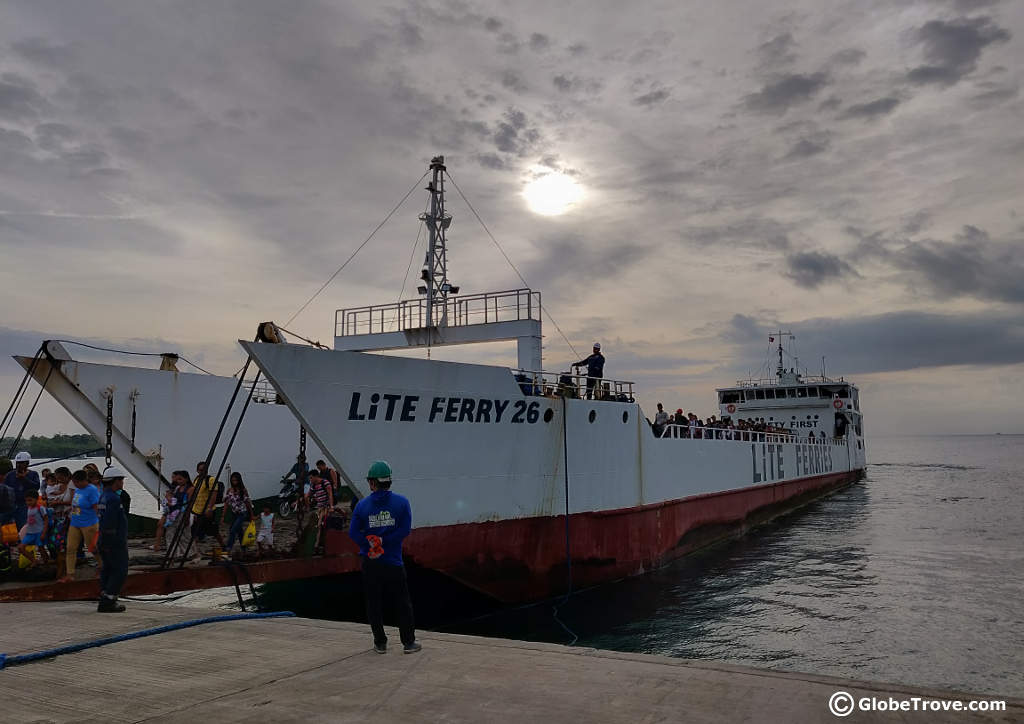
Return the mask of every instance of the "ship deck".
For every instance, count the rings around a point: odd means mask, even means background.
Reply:
[[[176,592],[239,586],[245,593],[250,583],[257,584],[334,575],[359,570],[359,561],[352,551],[342,551],[335,555],[299,555],[295,518],[276,522],[275,551],[260,557],[252,555],[236,561],[214,560],[207,556],[197,563],[191,561],[180,567],[176,564],[166,569],[160,567],[165,554],[151,550],[152,538],[129,538],[129,574],[122,590],[124,596],[162,595]],[[56,569],[53,563],[27,571],[13,571],[0,582],[0,602],[61,601],[96,600],[99,588],[97,570],[94,558],[78,564],[74,582],[56,583]]]

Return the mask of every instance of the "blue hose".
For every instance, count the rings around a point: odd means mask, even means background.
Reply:
[[[22,664],[105,645],[196,626],[203,624],[237,620],[279,617],[295,617],[295,613],[287,611],[264,613],[247,613],[231,614],[201,618],[130,632],[42,651],[10,656],[0,653],[0,669],[15,665]]]

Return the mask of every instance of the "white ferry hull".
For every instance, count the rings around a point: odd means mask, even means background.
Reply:
[[[572,557],[574,585],[590,584],[643,572],[856,480],[864,466],[862,449],[853,437],[796,444],[771,435],[749,440],[655,438],[638,404],[526,396],[505,368],[241,342],[351,487],[366,496],[365,471],[373,459],[387,459],[395,471],[395,490],[411,498],[415,526],[405,548],[411,562],[446,573],[468,585],[506,601],[537,599],[563,591],[567,584],[566,559]]]

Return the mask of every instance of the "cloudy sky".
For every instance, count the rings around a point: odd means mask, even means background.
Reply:
[[[860,382],[869,433],[1024,431],[1018,412],[1024,368],[1024,189],[1023,3],[1006,0],[792,0],[788,2],[380,2],[121,2],[28,0],[0,3],[0,275],[0,354],[32,353],[43,338],[74,338],[140,350],[176,349],[208,369],[229,374],[240,365],[235,343],[263,319],[288,320],[417,181],[433,154],[443,153],[454,178],[578,351],[599,338],[609,355],[606,375],[641,382],[641,401],[713,413],[713,389],[761,368],[771,328],[793,329],[802,363]],[[398,299],[425,197],[418,192],[292,326],[329,344],[335,309]],[[450,255],[453,280],[467,293],[521,285],[462,201],[453,195]],[[583,195],[564,215],[532,213],[522,194],[532,180],[553,173],[574,179]],[[563,368],[574,354],[548,324],[545,366]],[[68,417],[48,407],[34,427],[39,432],[76,429]],[[20,377],[14,362],[0,362],[4,408]],[[480,359],[515,359],[504,349],[479,351]]]

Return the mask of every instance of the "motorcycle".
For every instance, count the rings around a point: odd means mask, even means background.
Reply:
[[[300,480],[283,478],[281,481],[282,488],[278,495],[279,501],[279,514],[282,519],[290,518],[298,509],[304,492]]]

